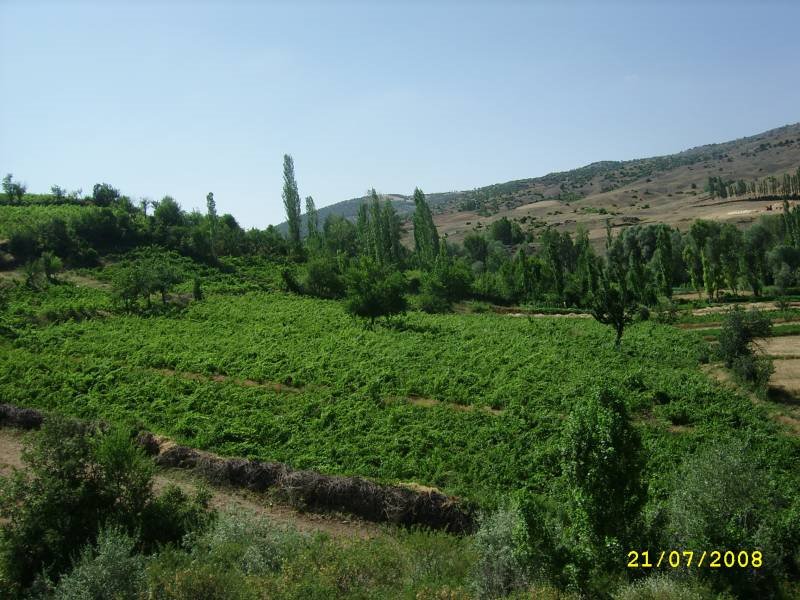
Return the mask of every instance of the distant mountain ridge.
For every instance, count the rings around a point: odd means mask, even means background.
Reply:
[[[676,195],[701,197],[706,180],[712,175],[734,180],[778,176],[800,165],[800,122],[739,139],[694,147],[674,154],[622,161],[599,161],[572,170],[550,173],[543,176],[500,183],[470,190],[425,194],[434,212],[437,225],[444,233],[457,239],[469,231],[503,216],[527,222],[534,218],[538,226],[550,225],[565,228],[586,219],[547,219],[555,213],[565,214],[567,208],[581,217],[595,209],[606,217],[633,216],[638,223],[643,220],[639,213],[649,205],[661,204],[666,210]],[[355,220],[359,206],[368,198],[364,196],[332,204],[318,210],[321,223],[331,213]],[[411,197],[403,194],[389,194],[384,196],[391,201],[401,216],[409,215],[415,209]],[[544,203],[552,209],[541,215],[528,214],[526,207]],[[687,209],[686,202],[673,208]],[[283,223],[278,227],[285,230],[287,224]]]

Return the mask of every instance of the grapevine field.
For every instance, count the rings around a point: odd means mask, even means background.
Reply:
[[[699,333],[646,321],[632,326],[618,352],[611,330],[588,318],[514,318],[493,314],[428,315],[415,312],[371,328],[346,315],[340,302],[298,297],[280,292],[209,293],[203,301],[159,314],[128,314],[112,310],[107,290],[61,283],[38,294],[21,294],[10,304],[11,317],[29,323],[15,339],[2,342],[0,357],[0,396],[8,403],[139,425],[185,444],[223,454],[279,461],[325,473],[366,476],[387,482],[412,482],[438,488],[489,508],[515,489],[543,492],[559,473],[560,443],[564,421],[574,408],[605,386],[624,399],[646,447],[651,499],[666,493],[672,474],[692,447],[745,437],[761,457],[795,486],[800,448],[752,399],[710,379],[701,368],[710,352]]]

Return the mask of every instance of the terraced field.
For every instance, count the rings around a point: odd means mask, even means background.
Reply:
[[[620,352],[614,351],[612,331],[589,319],[558,318],[514,319],[499,315],[426,315],[415,312],[390,324],[368,328],[346,316],[339,303],[274,293],[212,294],[205,300],[157,317],[112,313],[104,289],[66,285],[52,286],[47,294],[18,300],[12,307],[21,319],[26,310],[38,316],[16,341],[4,342],[0,362],[0,394],[9,403],[63,411],[80,416],[140,424],[186,444],[226,454],[286,462],[298,468],[433,486],[488,506],[513,489],[544,490],[558,474],[562,427],[573,406],[607,386],[624,398],[644,435],[656,498],[687,449],[701,442],[745,435],[752,437],[757,448],[788,468],[800,453],[782,434],[786,430],[746,396],[713,381],[699,368],[709,351],[699,334],[649,322],[630,328]]]

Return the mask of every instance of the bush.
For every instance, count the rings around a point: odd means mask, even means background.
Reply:
[[[498,598],[506,596],[512,591],[524,589],[530,582],[530,571],[526,559],[526,522],[518,507],[513,505],[482,518],[477,532],[474,537],[474,544],[478,558],[475,564],[473,576],[473,586],[478,598]]]
[[[171,550],[161,552],[148,569],[148,598],[156,600],[254,600],[259,597],[255,590],[255,586],[249,585],[246,576],[238,571],[221,569],[212,563],[197,560],[187,554]]]
[[[90,546],[85,546],[73,570],[62,578],[52,594],[53,600],[103,600],[110,598],[117,600],[135,600],[141,597],[145,584],[145,560],[143,556],[134,553],[135,540],[119,529],[110,528],[100,532],[97,539],[96,550]]]
[[[687,582],[681,582],[673,578],[658,574],[624,586],[613,594],[614,600],[703,600],[710,596],[709,591]]]
[[[304,286],[304,290],[307,294],[318,297],[331,299],[340,298],[344,295],[345,287],[337,263],[333,260],[329,258],[316,258],[308,262],[307,267],[307,273]]]
[[[693,570],[694,575],[708,577],[718,584],[726,584],[741,594],[759,597],[776,588],[777,582],[798,546],[797,525],[787,530],[783,518],[786,514],[790,499],[768,470],[764,468],[747,445],[739,440],[702,448],[687,459],[675,476],[667,508],[667,516],[671,547],[680,548],[761,551],[763,556],[763,567],[756,569]]]
[[[399,272],[367,259],[362,259],[358,264],[353,266],[347,271],[346,278],[347,294],[345,306],[347,312],[352,315],[369,319],[373,325],[376,318],[383,316],[388,317],[406,312],[407,303],[403,294],[406,284],[404,277]]]
[[[221,515],[213,525],[194,542],[192,552],[197,556],[202,555],[221,569],[234,569],[251,576],[260,576],[278,572],[287,558],[297,553],[305,542],[305,537],[292,530],[282,529],[266,519],[242,512],[231,512]]]
[[[152,490],[152,465],[124,430],[102,431],[96,426],[52,416],[45,420],[41,430],[36,434],[23,454],[26,470],[17,472],[0,490],[0,516],[6,521],[0,533],[0,586],[10,591],[11,595],[19,594],[32,583],[34,576],[41,574],[47,579],[57,580],[70,567],[70,555],[77,549],[93,543],[102,526],[115,526],[134,536],[140,531],[143,548],[153,548],[160,544],[177,542],[188,533],[204,526],[211,517],[202,501],[191,502],[179,491],[169,491],[154,500]]]
[[[659,299],[654,311],[656,316],[654,318],[656,322],[664,324],[673,324],[677,322],[678,316],[678,310],[676,304],[670,299],[665,297],[659,298]]]
[[[720,357],[741,381],[752,384],[758,391],[765,392],[770,376],[774,370],[771,359],[765,356],[757,356],[753,348],[754,342],[770,335],[772,324],[768,316],[758,310],[752,309],[746,312],[737,306],[727,313],[719,338],[718,352]]]

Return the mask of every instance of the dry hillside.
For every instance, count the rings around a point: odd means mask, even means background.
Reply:
[[[800,122],[734,141],[702,146],[671,155],[626,161],[603,161],[576,169],[535,178],[513,181],[468,191],[427,194],[434,211],[436,225],[450,240],[459,241],[470,231],[480,230],[503,216],[518,221],[524,230],[535,231],[547,225],[573,232],[580,224],[587,228],[592,239],[599,242],[605,235],[606,220],[610,218],[614,227],[651,223],[666,223],[683,228],[697,218],[724,220],[740,224],[749,223],[773,208],[771,201],[733,199],[711,199],[703,190],[710,176],[746,181],[793,172],[800,166]],[[356,198],[320,209],[320,217],[333,212],[352,219],[364,198]],[[410,197],[392,193],[389,197],[400,214],[407,218],[414,209]],[[411,224],[409,218],[406,224],[406,242],[411,240]]]

